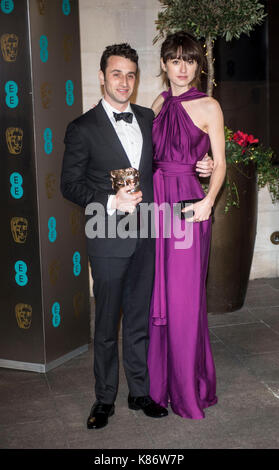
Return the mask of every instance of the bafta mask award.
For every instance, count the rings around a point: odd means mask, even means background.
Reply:
[[[122,187],[127,186],[131,186],[131,190],[128,192],[132,193],[140,191],[139,171],[134,168],[130,167],[128,168],[115,170],[111,170],[110,172],[113,190],[117,191]]]
[[[31,325],[32,319],[32,306],[27,304],[21,303],[20,303],[15,306],[15,309],[16,317],[19,328],[24,329],[29,329]]]
[[[6,33],[1,36],[1,48],[3,57],[6,62],[15,62],[17,58],[19,39],[17,35],[13,33]]]

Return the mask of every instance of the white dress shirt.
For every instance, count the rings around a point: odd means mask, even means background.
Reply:
[[[141,155],[143,142],[142,134],[138,123],[135,116],[129,103],[127,107],[123,112],[131,112],[133,115],[133,119],[132,123],[128,123],[122,120],[116,121],[113,113],[119,113],[120,111],[114,108],[102,97],[102,104],[104,109],[107,114],[124,149],[133,168],[139,169]],[[114,210],[110,209],[112,199],[116,196],[112,195],[108,198],[107,210],[110,216],[113,214]]]

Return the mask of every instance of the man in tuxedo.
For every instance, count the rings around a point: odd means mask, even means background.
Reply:
[[[136,216],[139,203],[153,203],[152,162],[152,123],[154,115],[151,109],[132,104],[129,100],[134,90],[138,68],[138,57],[136,51],[127,44],[107,46],[101,58],[99,78],[104,90],[104,96],[98,105],[69,124],[65,136],[65,149],[61,179],[61,190],[64,197],[85,208],[92,202],[101,204],[104,209],[104,223],[106,231],[111,217],[115,217],[116,223],[123,222],[123,212]],[[141,410],[148,416],[156,418],[167,416],[168,411],[153,401],[149,395],[149,379],[147,365],[149,307],[152,290],[154,267],[155,239],[151,237],[141,238],[138,231],[131,236],[123,237],[116,231],[115,238],[97,236],[93,238],[87,237],[87,247],[94,282],[93,287],[96,304],[95,317],[94,350],[94,367],[96,400],[91,409],[87,422],[87,428],[97,429],[107,425],[109,417],[113,415],[118,386],[118,334],[119,312],[122,307],[123,363],[129,390],[128,405],[130,409]],[[138,168],[140,175],[140,191],[133,193],[129,192],[129,187],[124,187],[115,192],[112,187],[109,171],[129,167]]]

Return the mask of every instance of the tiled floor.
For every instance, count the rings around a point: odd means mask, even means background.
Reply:
[[[167,418],[156,420],[146,417],[143,413],[129,410],[126,403],[128,391],[122,367],[120,371],[120,383],[115,415],[111,418],[107,427],[97,431],[86,429],[86,421],[93,399],[92,344],[88,351],[46,374],[42,374],[4,369],[0,369],[0,449],[77,449],[81,448],[94,449],[279,449],[279,279],[260,279],[250,282],[245,304],[241,310],[227,314],[209,315],[210,332],[218,382],[218,404],[206,410],[206,419],[194,421],[180,418],[170,411]]]

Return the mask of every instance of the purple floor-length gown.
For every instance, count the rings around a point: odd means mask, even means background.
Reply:
[[[150,378],[150,395],[158,403],[165,407],[170,403],[173,412],[185,418],[198,419],[204,418],[204,409],[217,403],[215,368],[210,345],[208,328],[205,284],[208,265],[211,231],[211,219],[201,222],[191,223],[181,219],[171,211],[171,227],[178,226],[185,231],[186,246],[180,245],[183,238],[179,238],[172,227],[171,232],[166,231],[161,211],[158,219],[156,246],[156,262],[155,277],[150,316],[150,342],[148,354],[148,363]],[[202,159],[209,148],[209,136],[195,125],[183,107],[182,102],[202,98],[207,96],[193,87],[179,96],[172,96],[171,90],[162,93],[165,100],[159,115],[155,118],[153,128],[154,162],[154,197],[157,205],[166,202],[171,204],[182,200],[204,198],[204,193],[195,172],[196,162]],[[163,236],[164,229],[166,234],[171,236]]]

